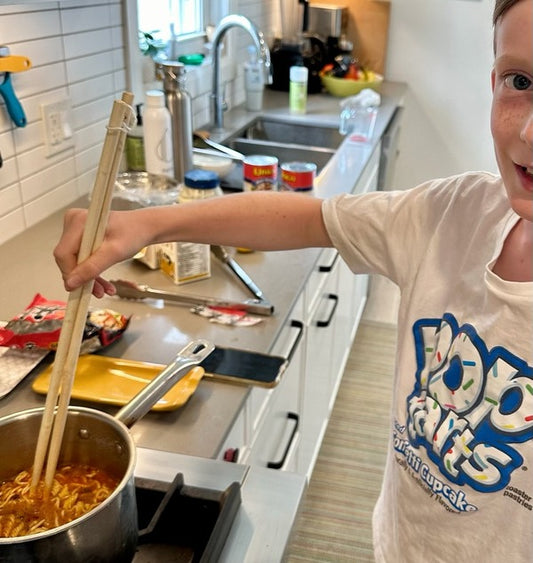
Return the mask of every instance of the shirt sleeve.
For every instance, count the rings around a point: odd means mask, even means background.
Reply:
[[[354,273],[375,273],[382,274],[401,286],[407,276],[413,276],[427,252],[433,252],[446,244],[446,237],[452,235],[456,237],[462,228],[466,233],[482,212],[483,200],[487,195],[484,185],[487,181],[486,177],[471,173],[444,179],[432,180],[412,189],[403,191],[381,191],[357,195],[343,194],[322,202],[323,219],[332,243]]]

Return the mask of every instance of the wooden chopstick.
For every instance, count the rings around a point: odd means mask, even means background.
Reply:
[[[31,490],[35,490],[41,477],[47,451],[45,482],[45,492],[50,490],[57,465],[67,417],[73,382],[89,305],[93,284],[92,280],[69,294],[65,315],[59,339],[37,443],[32,474]],[[112,198],[113,191],[127,133],[134,121],[135,115],[131,106],[133,102],[133,94],[124,91],[121,100],[114,102],[101,155],[77,262],[85,260],[99,247],[103,239]]]

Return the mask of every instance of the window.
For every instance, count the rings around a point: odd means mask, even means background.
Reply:
[[[143,84],[151,79],[143,77],[143,67],[147,59],[142,54],[139,31],[155,34],[155,38],[165,45],[172,36],[170,24],[173,24],[174,34],[178,37],[169,56],[176,58],[181,54],[205,51],[206,36],[205,31],[208,25],[216,25],[224,15],[230,13],[236,6],[236,0],[125,0],[125,21],[127,40],[127,84],[136,97],[142,99],[145,89]]]
[[[139,29],[144,32],[154,33],[155,37],[167,43],[173,35],[180,36],[195,34],[203,34],[207,23],[209,23],[204,16],[204,4],[203,0],[137,0],[137,6]]]

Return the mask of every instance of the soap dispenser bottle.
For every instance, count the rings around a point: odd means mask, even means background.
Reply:
[[[246,109],[249,111],[260,111],[263,105],[264,75],[261,61],[258,59],[257,48],[253,45],[249,45],[248,50],[249,59],[244,65],[245,77]]]

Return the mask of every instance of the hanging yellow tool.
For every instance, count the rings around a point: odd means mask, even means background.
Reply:
[[[27,123],[25,114],[21,104],[14,92],[10,77],[12,72],[18,72],[28,70],[31,66],[31,62],[27,57],[21,56],[14,56],[10,55],[9,47],[5,46],[0,46],[0,95],[4,100],[8,113],[14,123],[19,127],[24,127]]]
[[[32,64],[29,58],[24,56],[9,55],[7,56],[0,56],[0,72],[19,72],[27,70],[31,68]]]

